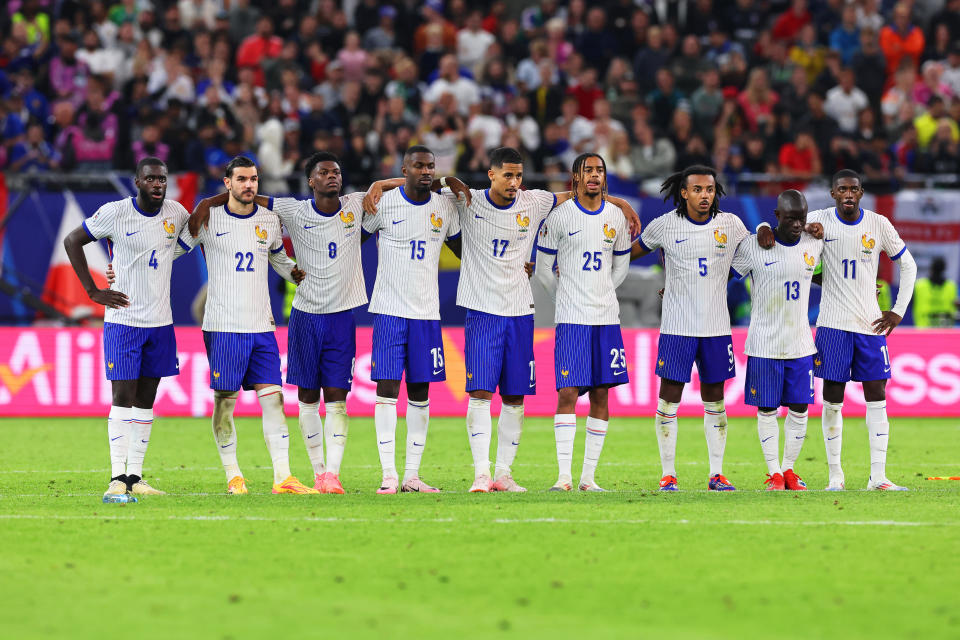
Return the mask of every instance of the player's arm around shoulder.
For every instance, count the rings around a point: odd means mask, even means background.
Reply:
[[[662,215],[652,220],[640,234],[631,246],[630,261],[634,260],[647,255],[650,253],[663,246],[663,238],[665,221],[665,216]]]
[[[631,237],[640,235],[642,230],[641,223],[638,215],[630,203],[625,199],[619,197],[607,195],[606,200],[620,209],[628,225]]]

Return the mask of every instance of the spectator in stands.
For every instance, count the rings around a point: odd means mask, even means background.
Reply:
[[[751,131],[755,131],[764,126],[771,117],[773,107],[779,100],[778,96],[769,86],[767,75],[764,69],[758,67],[751,70],[746,88],[738,95],[738,102],[743,111]]]
[[[377,26],[368,30],[364,30],[358,24],[357,26],[360,31],[364,33],[363,45],[367,50],[374,51],[385,49],[393,49],[396,44],[395,20],[397,15],[397,10],[392,6],[386,5],[379,7],[378,12],[379,20]],[[370,2],[375,8],[377,4],[376,0],[365,0],[365,3]]]
[[[487,49],[497,40],[494,36],[482,28],[482,13],[478,8],[469,13],[465,26],[457,33],[457,57],[460,65],[469,69],[478,76],[484,62]]]
[[[7,168],[11,171],[25,173],[50,171],[59,168],[60,155],[44,138],[44,129],[41,123],[35,122],[28,126],[25,139],[13,145],[9,155]]]
[[[572,43],[568,41],[566,25],[561,18],[556,17],[547,22],[545,29],[546,31],[546,44],[549,58],[555,65],[560,66],[564,65],[575,49]]]
[[[800,130],[797,134],[794,142],[785,144],[779,151],[779,169],[782,174],[806,180],[812,179],[821,174],[821,161],[814,138],[809,130]],[[792,189],[803,190],[806,186],[805,182],[784,182],[782,189]]]
[[[779,40],[788,41],[793,41],[804,26],[810,23],[812,18],[808,8],[807,0],[791,0],[789,9],[783,12],[775,21],[773,25],[772,32],[773,37]]]
[[[854,56],[861,48],[860,30],[857,24],[856,4],[848,3],[843,6],[841,17],[841,23],[830,33],[830,48],[837,51],[841,54],[841,60],[844,65],[852,64]]]
[[[711,67],[710,63],[703,58],[698,39],[691,34],[683,38],[680,55],[673,60],[670,66],[678,90],[685,95],[692,95],[700,85],[701,74]]]
[[[675,148],[667,137],[656,137],[652,128],[643,119],[635,119],[633,126],[634,143],[631,149],[630,158],[635,176],[642,178],[665,177],[672,173],[676,157]]]
[[[887,72],[890,76],[899,69],[902,60],[907,59],[916,70],[925,46],[925,38],[922,30],[911,22],[910,9],[910,3],[901,1],[894,7],[892,24],[884,26],[880,32],[880,45],[887,60]]]
[[[882,99],[883,91],[887,81],[885,70],[886,62],[879,47],[876,32],[868,29],[860,29],[860,49],[853,57],[851,64],[858,87],[863,90],[874,109],[879,111]]]
[[[675,87],[672,72],[665,68],[657,70],[656,81],[657,88],[647,96],[646,100],[651,112],[652,124],[660,130],[666,130],[672,118],[673,112],[684,97]]]
[[[422,6],[421,11],[424,21],[416,30],[414,34],[413,45],[415,53],[423,53],[427,48],[428,31],[432,28],[439,31],[441,44],[444,50],[451,51],[456,50],[457,28],[443,16],[443,0],[425,0]]]
[[[576,48],[584,57],[588,65],[592,66],[596,72],[605,71],[610,59],[615,55],[616,37],[607,29],[606,20],[606,12],[604,8],[596,6],[590,8],[586,15],[585,28],[576,40]]]
[[[928,61],[941,61],[945,60],[951,48],[950,29],[947,24],[942,23],[938,24],[932,24],[933,37],[928,38],[926,47],[921,58],[921,63],[925,63]]]
[[[86,92],[87,96],[82,109],[77,116],[76,125],[66,128],[57,140],[56,149],[61,155],[66,166],[74,166],[81,171],[101,171],[111,169],[113,156],[118,132],[118,123],[117,116],[106,109],[106,96],[100,82],[91,82]]]
[[[932,96],[927,105],[927,110],[921,115],[914,119],[913,124],[917,132],[918,145],[921,151],[926,151],[929,144],[938,133],[941,125],[945,125],[955,140],[958,136],[958,124],[948,116],[944,101],[940,96]]]
[[[805,69],[810,81],[814,82],[826,66],[827,52],[819,43],[816,38],[816,31],[813,25],[808,24],[801,28],[798,39],[790,50],[789,56],[793,63]],[[839,62],[839,52],[829,51],[835,55]]]
[[[943,118],[938,121],[935,133],[932,138],[921,152],[917,160],[917,170],[922,173],[934,173],[952,175],[960,174],[960,147],[958,143],[959,137],[957,127],[957,123],[947,118]]]
[[[913,100],[913,95],[916,82],[916,74],[911,64],[904,64],[894,77],[894,84],[885,92],[882,100],[881,109],[883,115],[885,128],[890,133],[898,133],[901,128],[912,122],[914,117]]]
[[[480,97],[478,84],[473,80],[460,75],[456,57],[452,54],[447,54],[440,59],[439,76],[429,87],[424,97],[425,101],[432,104],[439,102],[442,96],[446,94],[453,96],[458,113],[464,116],[468,115],[471,106],[479,102]]]
[[[58,39],[59,53],[50,61],[49,80],[55,99],[69,101],[78,109],[84,102],[89,71],[85,63],[78,59],[77,55],[80,39],[79,33],[71,32]]]
[[[170,150],[169,146],[160,140],[161,130],[159,126],[153,122],[148,122],[144,126],[139,139],[135,140],[132,145],[133,159],[132,165],[135,166],[143,159],[147,157],[155,157],[166,163],[170,155]]]
[[[939,61],[929,60],[923,64],[920,81],[914,85],[912,98],[914,103],[921,105],[927,104],[930,98],[935,95],[940,97],[947,101],[954,97],[951,87],[942,81],[944,67]]]
[[[597,100],[603,97],[603,91],[598,84],[597,70],[593,66],[585,68],[581,71],[577,78],[577,82],[567,89],[567,94],[576,98],[578,105],[578,114],[589,120],[594,119],[594,106]]]
[[[781,41],[771,41],[766,49],[767,55],[767,63],[765,66],[771,86],[778,92],[788,85],[794,69],[796,65],[790,56],[786,44]]]
[[[714,68],[708,68],[700,75],[700,85],[693,94],[690,102],[695,123],[698,129],[702,131],[712,130],[719,117],[724,101],[723,94],[721,89],[719,72]]]
[[[633,62],[634,74],[642,94],[646,94],[654,90],[657,85],[656,77],[658,71],[668,63],[670,56],[669,50],[666,46],[662,34],[662,29],[657,26],[653,26],[648,29],[646,46],[636,52]]]
[[[261,64],[265,58],[278,57],[283,47],[283,40],[274,34],[273,22],[268,16],[263,16],[256,21],[256,32],[243,40],[237,50],[236,57],[236,66],[241,67],[249,67],[255,69],[255,85],[264,87],[264,78]]]
[[[917,279],[915,286],[913,302],[913,311],[914,323],[917,328],[948,327],[954,326],[957,316],[957,311],[960,306],[957,283],[946,276],[946,260],[941,256],[935,256],[931,263],[929,276]]]
[[[840,74],[840,83],[827,92],[824,106],[824,110],[832,119],[836,121],[839,129],[845,133],[854,133],[857,129],[857,121],[859,112],[869,106],[869,101],[865,93],[855,86],[855,80],[853,72],[850,68],[844,68]]]

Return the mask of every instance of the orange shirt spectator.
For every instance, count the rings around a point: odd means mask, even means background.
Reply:
[[[457,43],[457,28],[443,16],[443,0],[426,0],[423,5],[421,11],[425,21],[416,30],[414,34],[414,50],[418,55],[427,49],[428,29],[434,25],[439,25],[442,29],[442,38],[443,48],[447,51],[455,51]]]
[[[900,67],[902,60],[910,59],[915,69],[925,48],[925,39],[922,29],[910,23],[910,9],[905,3],[898,3],[894,9],[893,18],[893,25],[884,26],[880,33],[880,45],[887,62],[887,76],[892,76]]]

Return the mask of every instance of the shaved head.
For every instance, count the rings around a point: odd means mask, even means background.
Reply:
[[[807,209],[807,203],[804,195],[800,191],[793,189],[782,192],[777,199],[777,209],[783,210]]]

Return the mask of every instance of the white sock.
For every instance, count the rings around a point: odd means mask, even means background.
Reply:
[[[557,456],[559,472],[559,477],[564,478],[572,478],[572,457],[574,440],[576,431],[576,414],[555,414],[555,436]]]
[[[783,470],[792,470],[800,453],[802,447],[806,436],[808,416],[808,412],[798,413],[788,409],[784,424],[784,437],[785,441],[783,451],[783,461],[782,466]]]
[[[407,426],[406,451],[406,460],[404,478],[404,482],[418,476],[429,425],[429,400],[421,402],[408,400],[408,405],[406,418]]]
[[[886,401],[867,401],[866,406],[866,424],[868,431],[871,459],[871,470],[870,477],[874,480],[885,479],[885,465],[889,434],[889,424],[886,412]]]
[[[723,400],[715,402],[704,402],[704,430],[708,449],[710,469],[710,476],[721,474],[725,447],[728,423]]]
[[[581,476],[580,484],[591,484],[595,482],[595,473],[603,447],[608,427],[608,421],[588,416],[586,422],[585,448],[583,466]]]
[[[148,409],[133,407],[131,413],[130,445],[127,456],[126,470],[127,476],[134,475],[142,477],[142,469],[150,437],[153,421],[153,408]]]
[[[397,419],[396,398],[383,397],[378,395],[375,401],[375,426],[379,456],[382,468],[383,478],[398,476],[395,464],[395,443]]]
[[[325,437],[327,446],[327,470],[335,475],[339,475],[348,432],[348,418],[345,401],[325,402],[327,425]]]
[[[257,393],[262,412],[263,434],[272,461],[275,484],[282,482],[292,475],[289,466],[289,433],[284,413],[282,389],[279,385],[271,385],[261,389]]]
[[[323,425],[319,413],[319,402],[313,403],[307,403],[300,401],[299,406],[299,424],[303,440],[315,475],[323,474],[325,472],[323,438]]]
[[[490,471],[489,451],[490,447],[492,426],[490,411],[491,400],[469,398],[466,419],[466,426],[469,443],[474,463],[476,477],[483,475],[489,475]]]
[[[768,472],[771,476],[782,473],[779,461],[779,443],[778,438],[779,432],[779,428],[776,411],[768,413],[758,410],[757,418],[758,428],[758,432],[761,448],[768,468]]]
[[[671,403],[659,397],[655,421],[655,426],[662,468],[662,475],[676,477],[675,456],[678,430],[677,415],[677,410],[679,403]]]
[[[495,478],[512,475],[511,467],[516,457],[522,433],[524,417],[524,405],[505,405],[501,405],[501,411],[498,422],[498,435],[497,458],[495,468]]]
[[[111,462],[111,479],[126,474],[126,466],[132,433],[132,427],[131,418],[132,408],[126,407],[111,406],[108,418],[108,439]]]
[[[842,430],[843,424],[841,411],[843,403],[833,403],[824,401],[822,415],[822,429],[825,445],[829,474],[832,477],[842,473],[841,464]]]
[[[236,392],[224,392],[216,391],[215,396],[215,402],[212,420],[213,432],[226,476],[228,481],[235,477],[242,476],[237,459],[237,436],[233,418],[233,413],[238,397]]]

